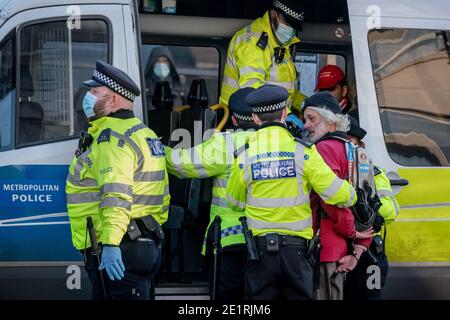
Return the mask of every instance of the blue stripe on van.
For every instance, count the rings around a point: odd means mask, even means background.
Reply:
[[[67,214],[65,190],[65,183],[68,171],[68,165],[19,165],[0,167],[0,261],[78,261],[81,257],[72,245],[69,221]]]

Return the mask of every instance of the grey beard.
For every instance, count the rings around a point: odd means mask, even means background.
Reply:
[[[314,133],[316,134],[314,138],[310,138],[313,143],[314,141],[314,143],[321,138],[328,132],[326,128],[325,122],[323,121],[314,129]]]

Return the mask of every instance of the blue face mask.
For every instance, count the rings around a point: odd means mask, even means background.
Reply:
[[[163,79],[167,77],[170,73],[170,68],[168,64],[166,63],[155,63],[154,68],[154,72],[157,77]]]
[[[275,32],[278,39],[283,44],[284,44],[291,40],[295,35],[295,29],[291,27],[280,22],[279,22],[277,30]]]
[[[95,115],[94,108],[95,105],[97,100],[97,97],[90,92],[87,92],[83,100],[82,107],[83,105],[83,110],[88,119],[89,118]]]

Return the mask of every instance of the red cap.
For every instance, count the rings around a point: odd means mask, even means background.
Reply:
[[[315,90],[315,91],[323,89],[327,89],[335,87],[338,83],[339,81],[344,80],[345,80],[345,75],[341,68],[335,65],[327,65],[323,67],[322,67],[320,71],[319,70],[318,81]]]

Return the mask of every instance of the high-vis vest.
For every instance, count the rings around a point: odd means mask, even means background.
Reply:
[[[91,122],[88,133],[93,137],[93,141],[89,148],[78,157],[74,158],[70,166],[66,187],[68,212],[72,234],[72,240],[75,247],[79,250],[90,247],[89,237],[86,237],[86,218],[91,215],[95,228],[98,242],[111,245],[119,245],[126,231],[131,218],[136,218],[151,215],[161,224],[167,221],[170,198],[168,186],[168,175],[166,170],[164,148],[154,132],[146,126],[137,118],[122,119],[110,117],[104,117]]]
[[[310,193],[312,188],[328,204],[349,207],[355,203],[356,195],[352,186],[347,182],[337,177],[324,161],[313,145],[306,146],[294,139],[287,129],[277,124],[261,127],[250,139],[248,149],[241,153],[232,167],[231,174],[227,189],[227,201],[233,209],[245,212],[249,226],[255,236],[272,232],[299,236],[310,240],[313,234],[312,223],[312,214],[310,206]]]
[[[243,216],[242,212],[238,212],[231,209],[227,203],[226,198],[226,189],[230,172],[231,165],[234,160],[233,153],[240,148],[245,145],[251,135],[255,132],[251,130],[244,131],[238,130],[234,133],[226,132],[216,134],[201,144],[189,149],[173,149],[166,147],[167,168],[168,172],[180,178],[204,178],[213,177],[212,199],[210,211],[210,222],[205,235],[202,252],[204,255],[206,250],[206,240],[209,228],[216,215],[221,216],[221,244],[222,248],[234,245],[245,244],[245,240],[243,236],[241,224],[239,218]]]
[[[396,218],[399,212],[399,204],[395,198],[388,178],[382,170],[378,169],[375,173],[374,177],[377,194],[379,197],[382,204],[378,211],[383,217],[386,224],[392,223]]]
[[[280,47],[273,33],[270,21],[269,12],[266,12],[264,16],[253,21],[252,24],[238,31],[233,37],[229,46],[221,91],[220,103],[227,105],[231,95],[240,88],[250,87],[257,88],[265,84],[271,84],[281,86],[287,89],[291,100],[297,102],[294,106],[300,110],[302,101],[305,97],[297,90],[295,90],[295,84],[297,76],[296,68],[291,56],[290,47],[300,41],[296,36],[280,48],[284,51],[284,56],[281,62],[277,62],[275,56],[275,49]],[[264,37],[263,32],[267,33],[267,37]]]

